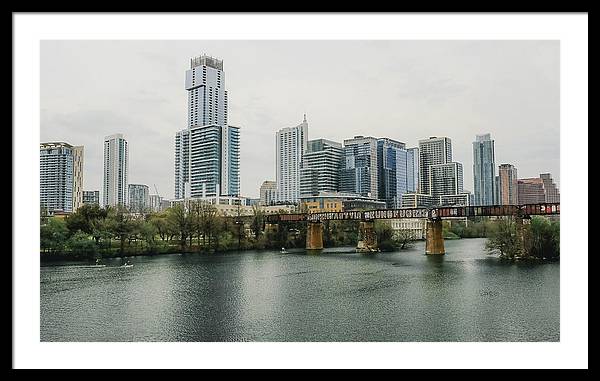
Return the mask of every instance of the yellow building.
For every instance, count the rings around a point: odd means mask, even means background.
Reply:
[[[343,211],[343,204],[341,199],[322,198],[318,200],[308,201],[304,201],[303,204],[305,206],[308,213],[327,212],[339,212]]]
[[[343,192],[327,192],[321,191],[318,195],[306,196],[300,196],[300,210],[309,213],[332,212],[341,212],[346,210],[367,209],[385,209],[385,203],[362,196],[358,194]]]

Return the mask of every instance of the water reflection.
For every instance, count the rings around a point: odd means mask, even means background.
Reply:
[[[108,261],[105,269],[88,266],[55,266],[41,268],[41,337],[43,341],[557,341],[559,337],[559,264],[527,265],[506,263],[485,254],[483,239],[447,241],[447,256],[424,255],[423,242],[401,252],[368,254],[355,253],[354,248],[336,248],[308,254],[304,250],[250,252],[202,255],[194,254],[131,258],[133,268],[121,268],[119,259]]]

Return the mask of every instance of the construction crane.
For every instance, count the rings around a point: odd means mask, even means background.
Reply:
[[[160,199],[160,195],[155,184],[153,184],[155,189],[156,194],[159,196],[159,200]]]

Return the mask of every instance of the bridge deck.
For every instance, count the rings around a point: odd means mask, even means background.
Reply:
[[[281,214],[271,215],[267,216],[267,221],[271,223],[288,221],[292,222],[305,221],[348,220],[398,219],[399,218],[437,218],[460,217],[492,216],[531,215],[553,215],[560,214],[560,203],[545,203],[543,204],[530,204],[518,206],[510,205],[476,206],[443,207],[435,208],[411,208],[359,211],[333,212],[311,213]]]

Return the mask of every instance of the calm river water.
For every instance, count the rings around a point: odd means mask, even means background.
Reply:
[[[128,258],[135,266],[122,269],[120,259],[106,261],[106,267],[75,265],[54,265],[41,267],[41,341],[559,341],[559,263],[530,264],[501,262],[495,257],[484,254],[485,239],[446,240],[447,255],[438,257],[424,256],[424,242],[417,243],[410,249],[398,252],[367,255],[348,252],[351,248],[327,249],[319,255],[308,255],[303,251],[284,253],[265,251],[205,255],[191,254]]]

